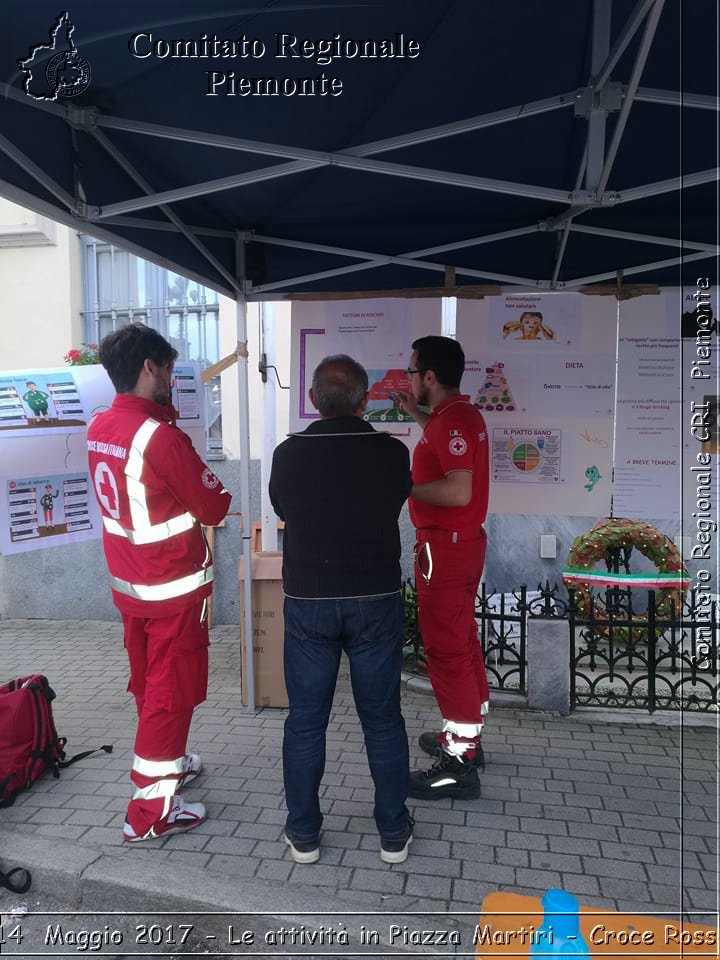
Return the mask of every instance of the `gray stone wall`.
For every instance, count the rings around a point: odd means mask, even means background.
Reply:
[[[79,619],[118,620],[118,615],[111,601],[108,577],[100,540],[69,546],[57,547],[11,556],[0,556],[0,618]],[[573,539],[591,527],[597,518],[519,515],[492,516],[487,520],[488,544],[485,569],[487,587],[505,593],[524,583],[532,590],[547,579],[560,582],[562,568]],[[237,561],[242,549],[239,517],[231,517],[215,535],[215,586],[213,619],[216,624],[239,624],[239,595]],[[238,461],[214,461],[212,467],[234,496],[233,509],[239,509],[240,465]],[[404,577],[412,576],[414,534],[405,506],[401,516],[402,567]],[[260,462],[251,461],[251,519],[260,518]],[[540,534],[555,534],[558,539],[556,560],[544,560],[539,557]],[[661,520],[654,524],[672,536],[677,533]]]

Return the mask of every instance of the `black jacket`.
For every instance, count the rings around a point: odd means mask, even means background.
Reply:
[[[299,598],[331,598],[369,596],[397,591],[401,584],[398,515],[412,488],[408,449],[399,439],[377,431],[360,417],[349,416],[315,421],[303,432],[289,436],[274,452],[269,489],[271,502],[278,516],[285,521],[283,572],[285,594]]]

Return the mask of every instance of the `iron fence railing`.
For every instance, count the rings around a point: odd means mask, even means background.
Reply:
[[[659,609],[655,591],[635,591],[612,588],[594,592],[588,614],[580,616],[573,589],[569,591],[568,615],[570,631],[571,705],[632,707],[649,710],[684,710],[709,711],[718,709],[718,614],[716,602],[699,606],[697,592],[692,589],[681,604],[663,602]]]
[[[504,594],[481,584],[476,601],[477,636],[484,654],[489,684],[492,690],[527,694],[528,673],[527,652],[533,619],[554,620],[569,642],[570,706],[629,707],[648,710],[717,710],[720,696],[718,660],[719,631],[717,602],[699,604],[697,591],[691,590],[678,609],[663,594],[659,602],[656,591],[635,591],[615,587],[591,592],[591,603],[581,606],[574,590],[547,583],[530,592],[525,585]],[[412,579],[402,585],[405,614],[405,668],[422,675],[428,673],[417,611],[417,589]]]
[[[483,582],[477,595],[475,615],[478,625],[478,636],[484,655],[489,685],[493,690],[527,694],[527,653],[528,619],[549,617],[558,619],[566,616],[566,603],[559,595],[559,587],[547,583],[530,592],[524,584],[516,590],[504,593],[490,589]],[[428,672],[417,614],[417,591],[413,580],[406,580],[403,586],[403,597],[405,613],[405,668],[421,674]]]

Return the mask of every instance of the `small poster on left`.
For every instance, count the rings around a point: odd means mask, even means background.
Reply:
[[[100,520],[87,472],[63,473],[54,472],[24,477],[3,478],[3,500],[1,506],[0,550],[6,555],[100,537]]]
[[[0,375],[0,436],[29,436],[50,435],[58,433],[82,432],[86,429],[88,419],[76,381],[71,370],[64,368],[53,369],[17,371]]]

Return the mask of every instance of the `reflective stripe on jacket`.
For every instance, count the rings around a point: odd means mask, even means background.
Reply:
[[[93,419],[88,432],[88,453],[91,477],[102,515],[104,546],[115,604],[125,612],[141,616],[166,616],[210,594],[213,579],[212,558],[200,524],[217,524],[227,512],[231,498],[218,479],[197,455],[189,438],[175,426],[172,409],[132,395],[119,394],[110,409]]]

